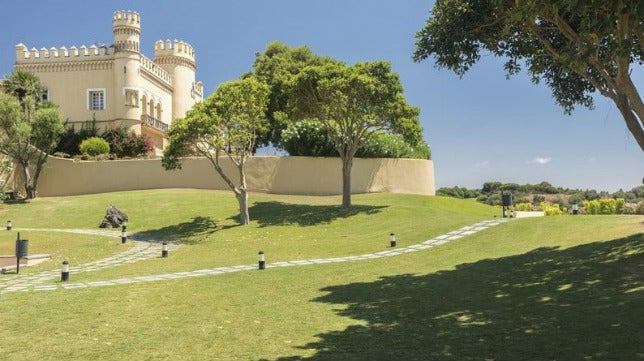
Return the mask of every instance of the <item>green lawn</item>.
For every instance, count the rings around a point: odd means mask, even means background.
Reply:
[[[3,293],[0,302],[0,354],[9,360],[357,360],[644,360],[644,253],[643,216],[564,216],[514,220],[449,243],[419,252],[374,260],[272,269],[150,283],[68,290]],[[257,262],[257,250],[266,252],[267,262],[363,254],[387,249],[389,232],[395,232],[400,248],[500,214],[499,210],[472,202],[436,197],[375,194],[354,196],[355,207],[347,212],[338,207],[341,198],[252,195],[251,226],[235,226],[236,202],[228,192],[188,190],[157,190],[39,199],[27,204],[2,206],[0,215],[12,220],[15,228],[96,228],[110,202],[130,215],[128,230],[158,238],[180,239],[184,245],[167,259],[155,259],[99,272],[74,275],[74,281],[104,280],[133,275],[154,274]],[[73,247],[44,232],[25,233],[31,248],[48,249],[54,254],[73,252],[75,261],[80,263],[124,250],[116,239],[74,237]],[[0,251],[13,248],[14,231],[0,238]],[[52,262],[38,267],[56,269],[60,263]]]

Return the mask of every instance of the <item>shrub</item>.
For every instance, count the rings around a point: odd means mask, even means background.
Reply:
[[[110,147],[108,143],[103,139],[99,137],[92,137],[86,139],[81,142],[80,146],[80,150],[82,154],[87,154],[91,156],[96,156],[100,154],[106,154],[110,152]]]
[[[95,124],[95,120],[83,122],[80,130],[78,132],[73,126],[66,129],[58,143],[54,153],[63,153],[69,156],[73,156],[81,154],[80,147],[81,142],[85,139],[98,136],[98,131]]]
[[[514,205],[514,209],[517,211],[532,211],[532,204],[527,202],[523,203],[519,203]]]
[[[311,156],[338,157],[339,155],[328,135],[325,125],[314,119],[306,119],[289,124],[287,128],[282,131],[281,136],[280,148],[286,151],[293,156]],[[391,134],[384,131],[377,131],[364,141],[362,145],[355,154],[356,157],[365,158],[402,158],[431,159],[431,152],[429,146],[422,141],[414,147],[408,144],[401,135]]]
[[[287,128],[282,131],[281,138],[280,147],[293,156],[310,156],[337,157],[338,153],[329,139],[327,135],[326,129],[322,123],[313,119],[306,119],[304,120],[289,124]]]
[[[553,204],[549,202],[541,202],[540,207],[546,216],[561,215],[565,214],[561,208],[560,208],[559,204]]]
[[[624,213],[625,207],[625,202],[623,198],[614,199],[612,198],[604,198],[600,199],[596,199],[589,201],[583,201],[584,209],[584,213],[594,215],[604,215],[619,214]]]
[[[138,135],[132,131],[129,131],[124,125],[119,127],[113,128],[108,130],[102,134],[102,138],[108,142],[110,149],[110,153],[111,153],[120,158],[125,157],[136,157],[145,155],[153,150],[152,144],[146,135]]]
[[[622,214],[624,213],[625,205],[626,204],[624,198],[618,198],[616,199],[615,200],[615,213],[618,214]]]

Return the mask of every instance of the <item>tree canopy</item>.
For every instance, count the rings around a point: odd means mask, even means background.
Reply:
[[[253,68],[253,73],[257,78],[270,86],[270,93],[267,111],[267,118],[270,124],[270,131],[257,141],[262,145],[272,144],[278,147],[281,145],[281,134],[291,122],[288,112],[288,85],[292,77],[296,75],[307,66],[313,66],[336,62],[332,58],[315,55],[307,46],[291,47],[279,42],[273,42],[267,45],[264,53],[257,53]]]
[[[263,53],[257,53],[253,70],[253,74],[263,81],[270,85],[271,90],[267,116],[270,123],[270,130],[266,138],[260,138],[259,142],[264,145],[271,143],[277,148],[289,151],[290,155],[301,155],[334,156],[327,152],[332,141],[327,136],[327,131],[319,132],[320,127],[314,119],[302,120],[300,111],[293,104],[292,99],[293,95],[291,87],[294,78],[308,67],[346,65],[332,58],[314,54],[307,46],[291,47],[279,42],[273,42],[268,45]],[[405,101],[401,101],[397,110],[398,114],[395,121],[387,131],[393,134],[402,135],[409,148],[406,154],[423,158],[430,158],[429,148],[423,139],[423,131],[418,119],[418,109],[410,106]],[[288,132],[287,139],[282,138]]]
[[[409,105],[404,98],[402,85],[397,74],[392,72],[389,63],[383,61],[359,63],[351,66],[338,62],[306,67],[292,78],[290,89],[290,107],[297,118],[315,118],[324,124],[329,138],[342,159],[343,197],[342,205],[348,208],[351,204],[351,169],[354,156],[367,139],[378,130],[386,130],[397,133],[413,124],[420,130],[418,118],[419,110]],[[403,136],[415,137],[416,131],[406,134],[402,132]],[[411,141],[421,141],[412,137]]]
[[[256,140],[268,130],[268,123],[265,118],[265,114],[268,102],[269,87],[251,75],[242,79],[221,84],[214,93],[203,102],[195,104],[184,119],[177,119],[172,125],[168,133],[169,144],[164,151],[162,162],[164,168],[168,170],[181,168],[182,157],[196,153],[207,158],[224,181],[234,193],[240,205],[240,224],[250,223],[245,168],[247,159],[255,148]],[[220,157],[228,157],[236,167],[237,171],[236,175],[226,173],[220,162]]]
[[[632,65],[642,65],[644,61],[644,3],[640,0],[592,1],[564,0],[437,0],[425,27],[416,34],[416,49],[413,56],[415,61],[421,61],[433,56],[437,67],[450,69],[462,77],[479,59],[484,51],[506,59],[505,69],[509,75],[516,74],[524,67],[531,74],[533,82],[545,81],[557,102],[569,113],[578,105],[593,107],[593,93],[598,92],[613,101],[622,115],[628,128],[644,151],[644,104],[632,77]]]
[[[61,113],[56,106],[48,102],[36,102],[39,98],[42,88],[37,77],[29,73],[21,72],[12,72],[3,83],[3,88],[6,93],[0,93],[0,153],[11,157],[13,161],[21,165],[25,185],[24,185],[27,198],[36,198],[38,180],[43,167],[49,155],[55,148],[64,130]],[[33,164],[35,170],[32,177],[31,170]]]

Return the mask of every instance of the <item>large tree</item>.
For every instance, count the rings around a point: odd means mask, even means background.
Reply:
[[[267,115],[271,125],[266,137],[259,140],[262,145],[267,145],[271,143],[277,148],[286,149],[282,136],[283,132],[290,127],[307,128],[300,126],[297,110],[289,106],[289,98],[291,98],[290,85],[294,77],[307,67],[340,64],[338,60],[313,53],[307,46],[292,47],[279,42],[273,42],[268,45],[263,53],[257,53],[253,68],[253,74],[270,86],[271,90]],[[399,118],[394,132],[403,136],[406,143],[411,147],[429,149],[423,139],[422,128],[416,116],[405,116]],[[309,155],[314,154],[305,149],[309,144],[304,140],[295,146],[303,151],[300,155]],[[404,108],[405,103],[401,103],[403,107],[399,111],[400,115],[416,111],[410,107]],[[317,134],[306,134],[304,138],[316,138]],[[327,143],[327,139],[318,139],[323,143]],[[309,125],[316,122],[307,119]],[[309,129],[300,129],[307,132]]]
[[[268,123],[265,118],[265,114],[268,102],[269,87],[250,75],[242,79],[221,84],[214,93],[203,102],[195,104],[184,119],[177,119],[172,125],[168,133],[169,144],[164,151],[162,162],[164,168],[168,170],[181,168],[182,157],[195,153],[207,158],[224,181],[234,193],[239,203],[240,215],[240,224],[245,225],[250,222],[246,176],[246,162],[254,149],[258,137],[267,131]],[[221,158],[227,158],[235,164],[237,171],[237,178],[225,171],[220,162]]]
[[[292,77],[308,66],[337,62],[329,57],[323,57],[315,54],[306,46],[292,47],[276,41],[269,43],[263,53],[256,53],[253,68],[253,73],[256,77],[270,86],[270,92],[267,117],[270,123],[270,131],[263,137],[258,140],[259,145],[273,145],[281,148],[281,133],[294,121],[288,111],[288,85]]]
[[[507,59],[504,66],[509,75],[515,74],[525,66],[535,83],[545,80],[557,102],[569,113],[578,105],[593,107],[592,95],[596,91],[613,101],[622,115],[628,128],[644,151],[644,104],[632,77],[632,66],[642,65],[644,58],[644,3],[640,0],[464,0],[437,0],[425,27],[416,34],[416,48],[413,58],[418,62],[433,57],[438,68],[448,68],[461,76],[480,59],[482,52],[488,52]]]
[[[314,117],[324,125],[342,161],[342,207],[351,207],[351,172],[354,156],[367,139],[375,132],[381,130],[398,133],[411,127],[419,131],[409,134],[403,134],[414,137],[421,132],[418,118],[419,110],[409,105],[404,98],[402,85],[397,74],[392,72],[389,63],[382,61],[360,63],[350,66],[337,62],[316,66],[307,66],[291,79],[290,92],[291,105],[294,114],[302,118]]]
[[[36,102],[40,96],[42,89],[39,79],[30,73],[20,72],[12,72],[5,80],[2,85],[5,93],[0,94],[0,153],[9,156],[14,162],[19,164],[23,174],[25,192],[28,199],[36,198],[39,176],[48,157],[55,148],[64,131],[61,114],[56,106],[48,102]],[[32,165],[35,169],[32,177]]]

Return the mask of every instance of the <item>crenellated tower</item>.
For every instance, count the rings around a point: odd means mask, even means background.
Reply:
[[[116,118],[125,120],[140,121],[140,112],[138,108],[131,106],[127,100],[130,99],[138,98],[138,90],[140,86],[140,81],[139,70],[141,62],[140,48],[141,20],[140,16],[137,12],[129,11],[115,11],[113,15],[114,53],[114,67],[113,65],[115,86],[114,93],[111,98],[115,100],[115,104]]]
[[[141,33],[141,17],[138,12],[119,10],[112,13],[113,44],[108,47],[101,43],[77,46],[29,48],[21,42],[15,46],[15,70],[28,71],[38,76],[43,86],[43,96],[58,105],[67,118],[70,127],[80,127],[89,119],[94,119],[102,129],[124,126],[136,133],[148,135],[159,155],[167,143],[167,132],[175,118],[183,118],[196,102],[203,100],[203,84],[195,79],[196,72],[195,49],[185,42],[177,40],[157,41],[154,45],[154,59],[150,59],[141,53],[140,39]]]
[[[174,88],[173,95],[173,119],[185,117],[186,112],[196,103],[203,99],[203,83],[195,81],[196,69],[195,51],[192,46],[185,42],[179,40],[169,41],[158,40],[155,44],[153,61],[167,72],[172,75]]]

